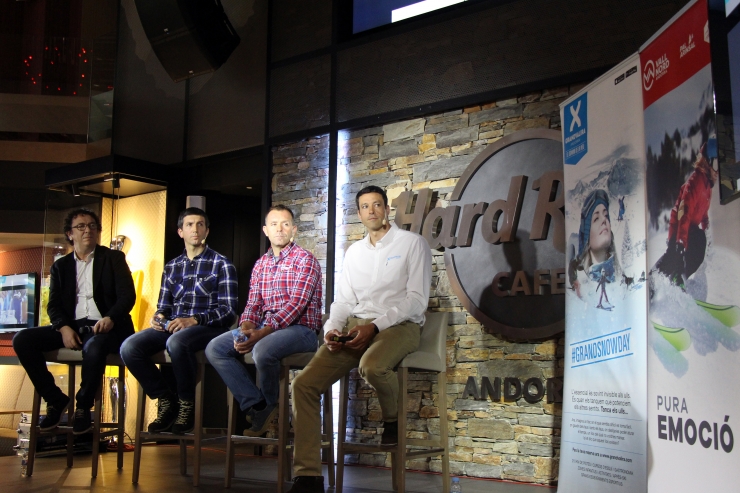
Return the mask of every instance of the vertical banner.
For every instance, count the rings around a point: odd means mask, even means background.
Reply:
[[[736,381],[740,371],[740,245],[739,237],[740,206],[734,202],[723,207],[719,202],[716,133],[710,58],[707,1],[699,0],[690,3],[641,49],[648,194],[649,327],[648,332],[649,398],[649,491],[654,492],[695,491],[725,491],[736,488],[740,473],[740,461],[732,430],[740,428],[740,392]]]
[[[646,331],[647,317],[644,132],[642,114],[642,96],[639,58],[637,53],[561,105],[565,166],[564,179],[567,250],[566,335],[561,457],[559,479],[559,492],[646,492],[646,434],[647,421],[646,398]]]

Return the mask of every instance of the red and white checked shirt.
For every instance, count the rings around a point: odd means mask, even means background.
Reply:
[[[283,249],[278,257],[274,256],[271,247],[257,262],[252,271],[248,301],[240,320],[240,324],[247,320],[258,326],[268,325],[277,330],[293,325],[300,324],[317,331],[321,330],[322,290],[321,268],[316,258],[309,252],[294,243]]]

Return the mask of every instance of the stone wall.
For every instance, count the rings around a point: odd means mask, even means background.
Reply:
[[[421,438],[439,434],[439,412],[447,412],[449,427],[452,474],[549,484],[557,483],[561,408],[559,404],[493,401],[481,401],[461,398],[468,377],[518,377],[523,380],[531,377],[546,378],[563,375],[564,337],[516,343],[487,333],[479,322],[465,311],[451,289],[444,265],[443,252],[434,250],[433,281],[429,306],[431,310],[450,312],[447,347],[447,402],[439,403],[435,375],[412,374],[407,407],[410,437]],[[580,89],[580,85],[525,94],[518,97],[371,128],[342,132],[339,139],[336,258],[337,272],[342,269],[342,259],[347,247],[364,236],[365,230],[358,218],[354,200],[356,192],[369,184],[386,188],[391,203],[402,191],[429,188],[435,192],[431,207],[445,206],[458,179],[467,166],[484,147],[506,135],[527,128],[560,128],[559,103]],[[326,256],[326,183],[328,138],[322,137],[276,148],[274,154],[273,202],[294,205],[300,215],[298,243],[312,249],[324,263]],[[348,435],[358,441],[378,441],[382,432],[382,419],[375,391],[354,372],[351,378]],[[348,462],[390,466],[390,454],[360,454],[346,457]],[[410,468],[428,471],[441,471],[439,458],[415,460]]]

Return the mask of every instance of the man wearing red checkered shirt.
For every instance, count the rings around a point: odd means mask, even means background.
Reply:
[[[280,360],[291,354],[316,351],[318,344],[317,334],[321,327],[322,291],[320,265],[313,255],[293,242],[297,229],[292,211],[286,206],[278,205],[271,208],[265,219],[264,233],[270,239],[271,247],[257,262],[252,272],[248,301],[240,320],[240,327],[213,339],[206,348],[206,356],[228,386],[240,406],[251,418],[252,426],[243,433],[247,436],[262,436],[278,410]],[[255,384],[239,356],[251,351],[257,368],[259,387]]]

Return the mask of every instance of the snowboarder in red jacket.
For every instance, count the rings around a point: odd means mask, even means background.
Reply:
[[[712,188],[717,179],[718,174],[704,156],[705,146],[702,146],[694,164],[694,169],[687,180],[681,187],[678,197],[671,211],[669,224],[668,247],[666,253],[656,262],[655,269],[667,276],[674,285],[685,287],[685,282],[699,267],[704,260],[706,248],[706,231],[709,226],[708,210],[711,202]]]

